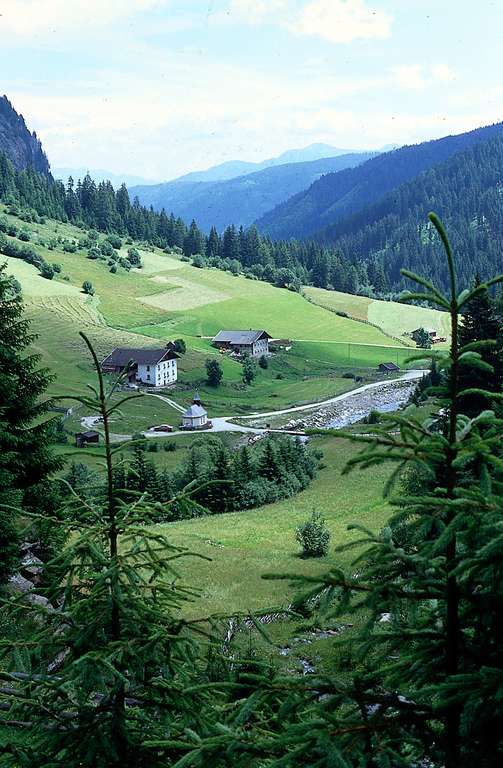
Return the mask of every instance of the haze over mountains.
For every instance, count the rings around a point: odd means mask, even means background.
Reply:
[[[149,179],[139,176],[126,173],[115,173],[102,169],[98,169],[82,167],[65,167],[59,166],[51,168],[54,178],[59,179],[66,183],[70,176],[75,180],[83,179],[87,172],[96,183],[109,180],[116,189],[124,183],[128,186],[148,184],[155,184],[159,179]]]
[[[151,206],[159,211],[163,208],[188,222],[195,219],[202,230],[208,232],[213,225],[220,231],[230,224],[248,226],[265,213],[301,190],[305,189],[324,174],[355,166],[373,157],[374,153],[351,153],[315,160],[274,165],[254,173],[245,172],[234,178],[221,181],[194,181],[192,174],[164,184],[130,188],[131,197],[137,196],[143,205]],[[301,150],[285,154],[299,157]],[[235,171],[238,164],[233,163]]]

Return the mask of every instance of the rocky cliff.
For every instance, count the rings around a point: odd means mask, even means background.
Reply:
[[[7,97],[3,95],[0,99],[0,152],[4,152],[18,171],[30,166],[39,172],[49,175],[50,171],[49,161],[35,132],[31,133],[27,127],[23,116],[18,114]]]

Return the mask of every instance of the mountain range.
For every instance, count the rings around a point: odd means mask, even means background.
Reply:
[[[202,230],[208,232],[213,225],[220,231],[230,224],[247,226],[278,204],[305,189],[324,174],[355,166],[373,157],[374,153],[351,153],[315,160],[275,165],[253,173],[244,173],[234,178],[222,181],[194,181],[188,180],[191,175],[164,184],[132,187],[130,193],[132,197],[137,196],[143,205],[151,206],[159,212],[163,208],[188,222],[195,219]]]
[[[322,231],[324,241],[336,239],[338,230],[338,222],[376,202],[382,197],[423,172],[466,148],[500,133],[502,129],[501,123],[460,134],[401,148],[380,155],[357,167],[325,175],[310,186],[262,216],[256,223],[260,231],[278,239],[294,237],[303,238],[316,236]]]
[[[22,115],[17,113],[8,98],[4,95],[0,100],[0,150],[10,159],[16,170],[22,170],[28,167],[32,167],[37,171],[46,175],[50,175],[50,168],[48,159],[35,132],[30,132]]]

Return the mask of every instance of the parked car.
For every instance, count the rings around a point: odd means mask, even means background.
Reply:
[[[158,425],[150,427],[150,431],[159,432],[172,432],[174,428],[170,425],[164,424],[160,424],[162,425]]]

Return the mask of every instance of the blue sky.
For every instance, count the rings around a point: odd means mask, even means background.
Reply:
[[[6,93],[41,137],[53,166],[82,166],[164,179],[230,159],[260,160],[288,149],[321,141],[348,148],[374,148],[389,143],[411,143],[465,130],[503,119],[503,1],[495,0],[327,0],[0,0],[0,90]]]

